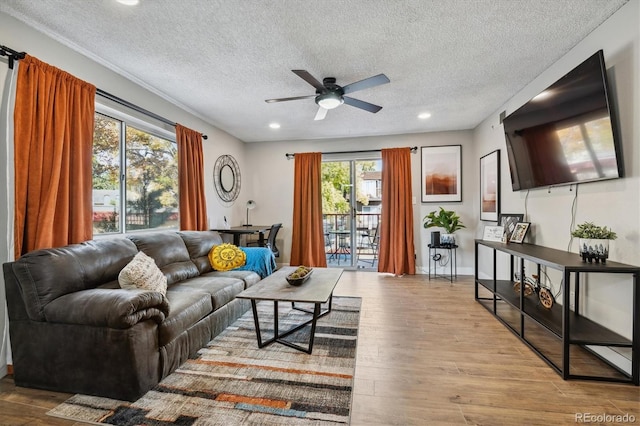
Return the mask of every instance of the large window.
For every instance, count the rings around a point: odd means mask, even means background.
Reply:
[[[126,119],[113,118],[97,112],[95,118],[93,157],[93,225],[94,235],[163,228],[178,228],[178,188],[177,147],[175,141],[158,135],[163,131],[154,132]]]

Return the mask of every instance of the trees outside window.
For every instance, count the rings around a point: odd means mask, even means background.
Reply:
[[[179,221],[178,194],[177,146],[175,142],[130,125],[125,121],[97,113],[95,119],[93,157],[93,212],[94,234],[119,233],[136,230],[166,228],[177,229]]]
[[[322,162],[322,191],[323,213],[331,213],[344,214],[349,212],[349,201],[351,182],[351,161],[341,161],[337,162]],[[367,173],[376,172],[376,161],[355,161],[356,197],[359,206],[365,206],[369,204],[370,198],[375,197],[375,192],[370,190],[371,182],[366,182]]]

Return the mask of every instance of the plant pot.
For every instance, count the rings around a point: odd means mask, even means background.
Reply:
[[[445,246],[450,246],[455,245],[455,234],[441,233],[440,236],[440,245]]]
[[[579,251],[580,255],[585,262],[605,263],[609,253],[609,239],[591,239],[579,238]]]

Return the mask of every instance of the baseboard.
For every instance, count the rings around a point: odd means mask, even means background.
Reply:
[[[473,267],[457,267],[457,275],[460,276],[466,276],[464,275],[473,276],[475,272]],[[428,275],[429,271],[427,266],[416,265],[416,274],[421,274]],[[438,267],[438,274],[442,274],[442,268]],[[445,271],[447,275],[449,272],[448,267]]]
[[[0,378],[4,377],[8,375],[13,374],[13,370],[12,365],[3,365],[5,366],[0,366]]]

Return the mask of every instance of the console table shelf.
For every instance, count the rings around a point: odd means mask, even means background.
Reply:
[[[529,244],[508,244],[475,240],[475,299],[539,355],[565,379],[573,378],[629,382],[640,386],[640,291],[638,287],[639,267],[614,262],[600,263],[586,263],[576,254]],[[588,273],[614,273],[631,274],[633,279],[633,339],[628,339],[581,315],[579,311],[580,285],[580,275]],[[541,266],[546,266],[561,271],[563,275],[563,297],[549,309],[542,306],[535,293],[527,297],[514,290],[514,281],[496,278],[496,252],[508,253],[510,261],[510,276],[514,277],[517,259],[523,259]],[[597,346],[631,348],[631,375],[595,353],[591,348]],[[572,374],[571,369],[580,370],[570,363],[573,356],[577,356],[573,346],[585,349],[579,352],[580,356],[595,358],[596,362],[612,370],[610,375]],[[478,254],[480,246],[492,250],[493,274],[492,278],[478,278]],[[549,349],[536,344],[529,336],[538,336],[549,332],[547,336],[547,346],[553,346],[553,342],[557,342],[557,348],[546,353]],[[573,275],[574,301],[570,297],[569,284]],[[517,274],[524,276],[524,262],[521,261]],[[567,309],[572,301],[575,308]]]

